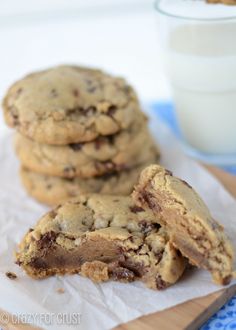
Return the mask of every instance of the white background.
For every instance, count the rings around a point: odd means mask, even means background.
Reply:
[[[100,67],[112,73],[124,76],[135,86],[142,101],[149,101],[158,99],[169,98],[168,88],[160,60],[160,48],[158,34],[157,13],[155,12],[153,0],[42,0],[0,0],[0,97],[2,98],[8,86],[17,79],[31,71],[63,63],[75,63]],[[0,121],[0,131],[4,126]]]

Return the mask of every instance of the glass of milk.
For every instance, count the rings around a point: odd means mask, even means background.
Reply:
[[[178,122],[184,140],[188,146],[187,150],[194,155],[213,163],[236,164],[236,6],[230,6],[215,4],[208,4],[203,0],[161,0],[156,2],[156,8],[159,14],[159,28],[163,49],[163,58],[170,83]]]

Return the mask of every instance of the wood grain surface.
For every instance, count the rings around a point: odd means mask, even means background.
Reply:
[[[200,298],[195,299],[157,313],[150,314],[124,324],[117,326],[114,330],[150,330],[154,329],[159,330],[178,330],[182,329],[191,330],[197,329],[235,294],[236,294],[236,284],[227,289],[223,289],[216,293]],[[236,176],[233,176],[217,168],[210,166],[205,166],[208,170],[216,176],[234,197],[236,197]],[[40,329],[26,324],[16,324],[10,321],[6,323],[0,321],[0,326],[5,330],[33,330]],[[4,314],[7,315],[6,320],[11,320],[10,314],[4,311],[0,310],[0,317]]]

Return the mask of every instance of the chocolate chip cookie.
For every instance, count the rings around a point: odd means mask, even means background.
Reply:
[[[34,278],[42,278],[57,274],[71,274],[78,273],[89,278],[95,282],[102,282],[110,280],[129,282],[137,280],[143,281],[147,286],[153,289],[163,289],[175,283],[180,277],[185,269],[186,261],[170,242],[166,231],[155,223],[152,212],[144,210],[133,203],[130,197],[90,195],[80,197],[61,206],[48,213],[39,220],[34,229],[30,229],[21,242],[16,257],[16,262],[25,269],[28,275]]]
[[[205,269],[211,272],[214,282],[220,284],[228,284],[232,278],[233,256],[233,249],[229,240],[225,235],[223,227],[214,220],[205,204],[199,196],[189,184],[182,180],[173,176],[171,172],[158,165],[151,165],[142,171],[139,182],[134,191],[132,196],[135,203],[146,210],[152,210],[155,217],[155,223],[161,224],[166,230],[170,237],[170,242],[181,251],[182,255],[186,256],[192,264]]]
[[[8,91],[3,101],[5,119],[8,125],[15,128],[24,135],[40,143],[59,145],[89,141],[93,140],[100,136],[104,136],[114,134],[129,127],[138,116],[143,117],[137,97],[134,91],[127,83],[124,79],[114,77],[99,70],[92,69],[75,66],[64,65],[31,74],[16,82]]]
[[[21,169],[20,174],[22,182],[28,193],[38,201],[50,205],[57,205],[83,193],[96,193],[116,195],[128,195],[133,191],[133,186],[137,183],[140,172],[148,165],[156,161],[154,157],[148,161],[149,162],[133,168],[129,170],[125,170],[121,172],[112,174],[108,174],[98,177],[83,179],[78,177],[69,179],[39,174],[24,168]]]
[[[153,154],[160,154],[150,135],[147,125],[139,123],[134,123],[129,130],[125,130],[113,135],[104,137],[100,137],[95,140],[90,142],[73,144],[60,146],[41,144],[23,136],[18,133],[15,140],[15,148],[22,165],[33,171],[43,174],[71,178],[76,177],[87,178],[122,171],[141,164],[149,160]]]

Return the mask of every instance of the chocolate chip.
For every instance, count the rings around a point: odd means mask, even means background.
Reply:
[[[165,172],[166,175],[173,176],[173,173],[170,171],[166,169]]]
[[[138,224],[142,232],[145,234],[151,231],[155,228],[155,224],[151,223],[149,223],[145,220],[143,220],[138,223]]]
[[[168,283],[163,280],[159,274],[156,278],[156,286],[158,290],[162,290],[166,288],[168,285]]]
[[[159,252],[161,251],[154,253],[154,254],[156,258],[157,263],[159,263],[161,260],[163,255],[163,251]]]
[[[73,92],[74,97],[78,97],[80,94],[79,90],[77,89],[73,89],[72,94]]]
[[[51,97],[55,98],[56,97],[58,96],[58,93],[56,89],[52,89],[50,92]]]
[[[113,116],[115,113],[117,109],[118,108],[114,105],[110,105],[108,109],[107,113],[109,116]]]
[[[142,263],[133,262],[133,261],[127,259],[123,261],[120,261],[120,266],[124,267],[132,271],[136,277],[140,277],[145,273],[145,269]]]
[[[46,189],[50,190],[52,187],[52,185],[51,184],[47,184],[46,187]]]
[[[14,126],[16,126],[20,124],[19,120],[19,116],[16,109],[14,108],[16,107],[10,107],[9,109],[11,116],[13,120],[13,122],[12,120]]]
[[[83,146],[83,143],[72,143],[74,144],[69,144],[69,146],[72,150],[77,151],[81,150]]]
[[[18,115],[13,115],[13,120],[14,118],[13,122],[14,126],[20,125],[19,124],[19,119]]]
[[[19,97],[23,90],[23,88],[18,88],[16,92],[16,96]]]
[[[232,276],[230,275],[228,276],[227,276],[223,279],[223,283],[221,284],[226,285],[227,285],[231,282],[232,278]]]
[[[94,141],[94,145],[96,150],[99,150],[104,143],[104,139],[103,138],[99,138]]]
[[[95,162],[95,166],[98,172],[99,170],[100,172],[101,167],[105,167],[106,171],[107,169],[107,174],[108,172],[112,172],[115,171],[116,167],[116,165],[110,161],[106,161],[104,162]]]
[[[145,210],[143,208],[136,205],[132,206],[130,206],[130,208],[131,212],[135,213],[142,212]]]
[[[91,106],[89,107],[85,109],[86,108],[77,107],[69,109],[66,109],[66,114],[68,115],[72,115],[78,113],[80,113],[87,116],[91,116],[95,114],[96,108],[92,106]]]
[[[122,280],[130,282],[134,280],[135,276],[133,272],[130,270],[126,268],[120,267],[119,267],[112,269],[110,272],[111,275],[113,280],[118,281]]]
[[[106,173],[101,176],[102,180],[107,181],[113,177],[114,177],[114,173]]]
[[[68,166],[64,168],[63,171],[65,174],[66,175],[70,176],[74,176],[74,175],[76,171],[76,169],[72,166]]]
[[[15,273],[8,271],[10,272],[6,272],[5,274],[9,279],[14,280],[18,277],[17,276]]]

